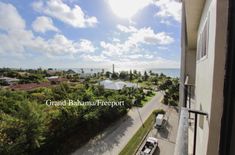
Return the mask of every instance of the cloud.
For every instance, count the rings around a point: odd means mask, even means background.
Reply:
[[[158,16],[162,18],[167,18],[171,17],[178,22],[182,21],[181,20],[181,6],[182,8],[181,2],[180,2],[176,0],[157,0],[159,1],[155,1],[154,3],[159,9],[159,11],[157,11],[156,16]]]
[[[153,59],[154,57],[154,56],[150,54],[146,54],[143,56],[147,59]]]
[[[117,29],[118,29],[123,32],[129,33],[132,32],[136,32],[137,30],[135,27],[131,26],[127,27],[122,25],[117,25]]]
[[[41,17],[37,17],[35,20],[34,22],[33,20],[32,27],[35,32],[39,32],[44,33],[48,31],[53,31],[57,32],[60,30],[56,27],[55,27],[51,18],[44,16],[39,16]]]
[[[141,54],[135,54],[131,55],[126,56],[131,59],[138,59],[143,57],[143,55]]]
[[[94,52],[96,49],[92,43],[91,41],[85,39],[81,39],[79,43],[78,42],[78,47],[79,51]]]
[[[129,37],[127,42],[130,44],[134,44],[137,45],[138,43],[153,44],[164,45],[171,44],[174,40],[173,38],[166,33],[165,32],[161,32],[157,33],[153,31],[150,27],[144,27],[135,32]]]
[[[11,30],[24,29],[25,27],[25,22],[20,16],[17,11],[15,7],[10,4],[7,4],[0,2],[0,29],[7,30]]]
[[[112,41],[115,42],[120,42],[120,39],[116,38],[113,38]]]
[[[126,62],[125,59],[122,59],[122,61],[115,61],[111,62],[113,63],[120,68],[124,68],[125,69],[128,65],[128,68],[139,68],[137,69],[146,68],[152,68],[154,66],[156,68],[179,68],[180,66],[180,65],[179,61],[177,61],[165,59],[161,57],[155,57],[154,60],[150,60],[140,59],[136,60],[126,59]]]
[[[81,58],[85,61],[94,62],[100,62],[109,61],[106,59],[108,58],[103,55],[95,55],[83,54],[82,56],[81,54]]]
[[[43,13],[47,15],[57,19],[63,22],[76,28],[92,27],[96,25],[98,22],[96,17],[92,16],[90,17],[84,13],[80,6],[76,5],[73,8],[64,3],[62,0],[52,0],[44,1],[40,0],[33,3],[32,5],[34,9],[35,10],[41,13]]]
[[[41,47],[42,52],[45,51],[49,54],[72,54],[88,52],[88,53],[96,51],[95,50],[95,48],[92,43],[88,40],[82,39],[79,41],[73,41],[68,39],[64,36],[60,34],[56,34],[53,38],[48,40],[49,41],[44,41],[43,44],[44,46]]]
[[[110,5],[113,12],[118,16],[124,18],[129,18],[131,17],[139,11],[144,8],[150,5],[155,5],[158,9],[157,13],[156,11],[156,16],[158,16],[162,18],[172,18],[178,22],[182,21],[181,20],[181,2],[178,0],[135,0],[135,2],[134,4],[132,0],[108,0],[109,4]]]
[[[147,60],[142,58],[138,59],[126,58],[114,59],[116,60],[109,59],[104,56],[100,55],[84,55],[82,56],[83,60],[87,62],[87,63],[83,65],[89,68],[95,67],[93,66],[95,65],[96,67],[109,68],[113,64],[115,64],[115,66],[121,69],[141,69],[152,68],[153,66],[156,68],[179,68],[180,66],[180,62],[178,61],[165,59],[161,57],[154,57],[156,58],[149,60],[148,58]]]
[[[20,54],[27,53],[27,51],[34,52],[40,52],[44,54],[49,56],[66,55],[71,55],[79,53],[94,52],[95,48],[91,41],[85,39],[81,39],[77,41],[70,40],[61,34],[56,34],[51,38],[47,40],[41,37],[35,36],[32,31],[25,29],[25,22],[19,14],[16,9],[13,5],[9,4],[0,3],[0,29],[2,32],[0,30],[0,53],[11,54]],[[17,28],[15,25],[15,21],[19,22]]]
[[[144,8],[150,4],[151,2],[152,4],[152,0],[138,0],[132,1],[134,0],[108,0],[108,2],[112,10],[118,17],[125,18],[129,18],[136,14],[138,11]]]
[[[164,24],[168,26],[171,26],[172,24],[169,20],[165,20],[163,19],[159,22],[162,24]]]
[[[103,48],[103,49],[102,53],[107,56],[119,56],[123,53],[124,53],[123,49],[123,45],[119,43],[116,43],[118,42],[111,44],[113,43],[108,43],[104,41],[101,41],[100,44],[101,48]]]
[[[160,33],[155,32],[149,27],[145,27],[138,29],[134,27],[126,27],[118,24],[117,28],[122,32],[128,33],[128,35],[127,39],[122,42],[120,41],[116,41],[108,42],[102,41],[101,40],[100,45],[103,50],[102,53],[107,56],[120,57],[125,54],[141,53],[145,50],[141,48],[141,45],[164,45],[168,45],[174,42],[174,39],[166,33],[164,32],[158,32]]]

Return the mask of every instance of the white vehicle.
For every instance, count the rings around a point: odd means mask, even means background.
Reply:
[[[155,123],[156,128],[161,128],[163,124],[164,116],[164,114],[158,114],[156,118],[156,125]]]
[[[152,137],[148,137],[145,143],[145,144],[142,149],[140,153],[140,155],[152,155],[158,146],[158,140],[156,138]]]

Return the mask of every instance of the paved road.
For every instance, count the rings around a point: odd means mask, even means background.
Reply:
[[[173,107],[169,107],[169,109],[166,105],[164,108],[166,111],[166,118],[165,127],[159,130],[153,127],[153,128],[149,133],[147,137],[151,136],[156,137],[159,141],[159,147],[154,153],[154,155],[173,155],[174,153],[175,143],[177,134],[179,114],[178,116],[178,110]],[[142,146],[143,148],[144,142],[140,148],[141,150]]]
[[[148,117],[154,109],[159,108],[161,108],[162,104],[161,105],[160,101],[163,97],[163,95],[162,94],[158,92],[152,99],[149,103],[145,104],[145,106],[141,108],[132,108],[125,117],[120,120],[107,129],[102,133],[74,152],[72,155],[116,155],[124,148],[127,143],[136,132],[142,124]]]

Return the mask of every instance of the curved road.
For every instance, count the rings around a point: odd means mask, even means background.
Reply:
[[[125,146],[142,124],[148,117],[154,109],[160,108],[163,106],[160,102],[163,97],[163,96],[160,92],[156,92],[158,93],[152,98],[152,100],[147,103],[141,108],[135,108],[135,107],[130,110],[127,115],[122,118],[122,119],[115,123],[110,127],[106,129],[103,133],[97,136],[86,144],[80,148],[75,151],[72,155],[118,155],[118,154]]]

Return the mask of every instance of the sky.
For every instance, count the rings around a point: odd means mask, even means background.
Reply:
[[[181,3],[176,0],[0,0],[0,67],[27,68],[50,68],[111,68],[112,64],[120,68],[180,68],[180,46],[181,14]]]

